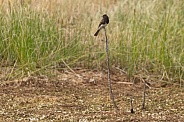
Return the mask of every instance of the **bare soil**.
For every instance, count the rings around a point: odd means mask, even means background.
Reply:
[[[5,121],[9,122],[14,121],[46,121],[44,122],[53,121],[78,121],[82,122],[95,121],[108,121],[106,122],[116,121],[120,122],[123,121],[127,122],[128,121],[136,122],[143,121],[147,121],[151,122],[162,121],[182,122],[184,119],[184,87],[180,88],[179,85],[175,84],[162,83],[158,81],[147,82],[146,93],[146,101],[145,108],[146,109],[142,110],[143,89],[144,86],[143,81],[135,78],[133,82],[128,79],[127,75],[121,73],[113,72],[111,73],[113,91],[116,102],[120,110],[116,110],[113,106],[109,96],[107,81],[107,73],[99,71],[94,71],[83,69],[77,69],[73,71],[63,71],[57,72],[55,76],[40,76],[42,75],[26,77],[20,80],[5,81],[1,81],[0,88],[0,121]],[[132,98],[133,102],[134,113],[129,112],[131,108],[130,103],[130,98]]]

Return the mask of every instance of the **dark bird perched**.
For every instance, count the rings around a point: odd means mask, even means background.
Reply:
[[[105,14],[102,16],[103,18],[100,23],[98,27],[98,29],[94,35],[95,36],[97,36],[99,32],[102,28],[106,28],[105,27],[109,22],[109,17]]]

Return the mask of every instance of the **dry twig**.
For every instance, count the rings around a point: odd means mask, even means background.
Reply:
[[[114,96],[112,90],[111,81],[110,72],[110,68],[109,63],[110,65],[109,61],[109,57],[108,48],[108,41],[106,33],[106,29],[104,27],[105,34],[106,48],[106,54],[107,60],[108,74],[108,83],[109,89],[110,97],[113,103],[114,107],[118,110],[118,108],[114,99]]]

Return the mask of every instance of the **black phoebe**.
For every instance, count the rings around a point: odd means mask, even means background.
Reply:
[[[97,36],[99,32],[102,28],[106,28],[105,27],[109,22],[109,17],[105,14],[102,16],[103,18],[100,23],[98,27],[98,29],[94,35],[95,36]]]

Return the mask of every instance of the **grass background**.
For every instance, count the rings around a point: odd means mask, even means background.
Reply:
[[[107,27],[107,31],[109,42],[111,69],[120,69],[131,76],[137,75],[141,77],[150,78],[155,78],[161,81],[179,82],[182,83],[184,78],[184,3],[180,0],[111,0],[74,0],[5,0],[0,0],[0,67],[5,67],[3,80],[17,78],[21,78],[28,75],[34,75],[40,73],[46,73],[50,68],[59,69],[69,67],[71,68],[80,67],[100,70],[106,67],[105,43],[103,33],[102,31],[97,38],[93,36],[101,19],[101,15],[107,13],[110,18],[110,22]]]

